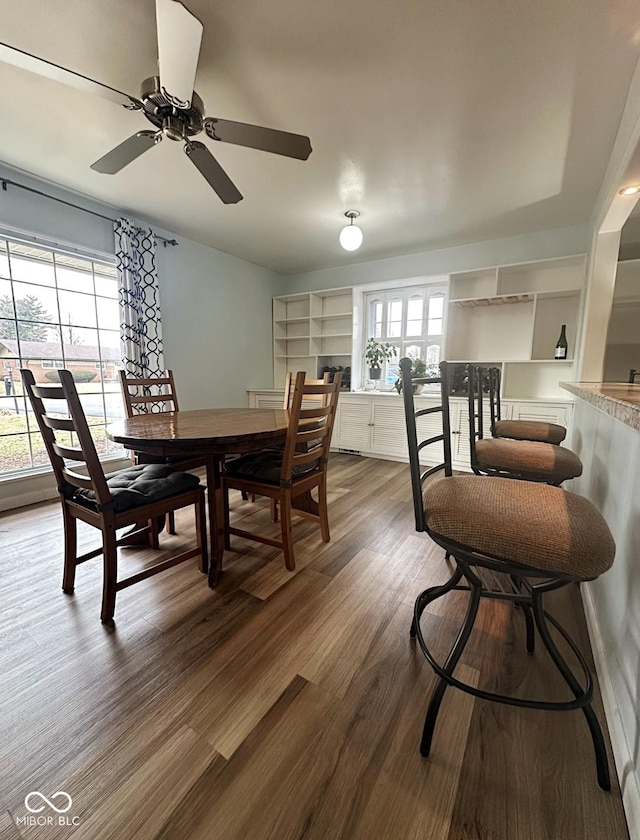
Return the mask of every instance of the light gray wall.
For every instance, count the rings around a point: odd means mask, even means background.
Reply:
[[[591,245],[591,228],[587,225],[543,231],[506,238],[429,251],[413,254],[352,264],[343,267],[314,271],[282,278],[279,294],[284,294],[424,276],[444,274],[493,266],[587,253]]]
[[[247,406],[247,388],[262,387],[273,380],[272,341],[272,298],[276,292],[279,276],[265,269],[191,241],[179,237],[180,247],[159,247],[157,256],[166,361],[176,378],[181,408]]]

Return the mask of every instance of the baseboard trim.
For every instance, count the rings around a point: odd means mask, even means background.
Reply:
[[[585,615],[605,712],[618,778],[620,783],[623,803],[631,840],[640,840],[640,781],[634,766],[633,757],[624,729],[618,706],[610,665],[612,659],[606,655],[590,590],[587,585],[581,585],[581,591]]]

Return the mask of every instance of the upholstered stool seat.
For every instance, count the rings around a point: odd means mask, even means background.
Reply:
[[[580,476],[582,472],[582,464],[578,456],[570,450],[551,444],[527,441],[519,441],[497,438],[485,438],[477,441],[475,445],[476,464],[479,470],[497,473],[504,472],[514,477],[528,480],[547,481],[554,484],[559,484],[566,480]]]
[[[543,442],[558,445],[566,438],[566,428],[557,424],[538,421],[512,420],[500,420],[494,423],[493,433],[496,438],[504,438],[516,440],[533,441]]]
[[[425,488],[423,500],[427,528],[433,537],[439,537],[485,555],[556,575],[569,576],[579,580],[592,580],[612,567],[615,551],[615,545],[607,524],[592,503],[580,496],[549,485],[509,479],[474,476],[456,476],[437,481]]]

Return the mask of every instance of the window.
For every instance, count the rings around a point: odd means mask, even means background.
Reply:
[[[366,328],[366,339],[372,336],[395,345],[396,352],[392,360],[385,364],[381,380],[383,388],[391,389],[399,376],[398,361],[404,356],[421,359],[434,368],[443,358],[446,285],[429,285],[369,293],[365,296]],[[368,378],[366,369],[363,377]]]
[[[115,260],[108,261],[104,257],[82,258],[47,247],[0,236],[0,358],[3,362],[0,386],[0,476],[28,470],[49,464],[43,441],[22,386],[20,368],[29,368],[38,383],[57,382],[60,367],[72,372],[99,453],[104,454],[121,449],[106,439],[105,424],[123,415],[122,401],[117,382],[117,369],[121,367],[118,290]]]

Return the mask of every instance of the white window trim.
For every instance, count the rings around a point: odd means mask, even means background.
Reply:
[[[449,274],[439,274],[437,275],[426,275],[394,280],[387,280],[353,286],[353,331],[351,391],[362,391],[364,383],[364,348],[367,338],[365,334],[367,323],[364,300],[365,295],[369,292],[439,285],[446,288],[444,333],[445,337],[447,329],[448,295]]]
[[[411,297],[420,293],[426,298],[434,294],[443,294],[442,332],[430,342],[438,344],[441,348],[440,359],[444,358],[447,324],[448,278],[432,278],[430,282],[398,284],[383,286],[377,283],[375,288],[362,289],[362,331],[360,347],[361,361],[359,376],[361,385],[368,380],[367,364],[364,357],[366,341],[373,333],[373,325],[369,323],[371,304],[379,298],[383,303],[383,334],[380,338],[381,341],[399,344],[401,348],[415,339],[416,344],[428,345],[429,338],[425,330],[428,320],[428,311],[423,309],[423,333],[419,336],[406,336],[407,304]],[[397,337],[389,337],[386,333],[388,303],[397,297],[403,301],[403,309],[401,329],[401,335]],[[387,381],[387,363],[384,363],[381,381],[376,384],[376,390],[389,391],[393,389],[393,383]]]

